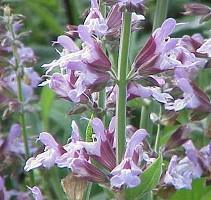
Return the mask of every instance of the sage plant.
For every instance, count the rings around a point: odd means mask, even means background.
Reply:
[[[76,27],[69,24],[67,33],[60,36],[52,44],[61,46],[62,50],[57,50],[59,57],[51,62],[42,66],[46,70],[45,79],[40,85],[47,85],[59,96],[65,100],[73,103],[76,107],[74,114],[85,111],[79,108],[88,108],[93,117],[88,122],[85,140],[75,121],[72,121],[72,133],[67,144],[60,144],[50,133],[44,132],[40,133],[38,140],[46,146],[43,152],[28,159],[24,169],[28,171],[40,167],[49,168],[55,165],[60,168],[70,169],[71,177],[69,181],[78,184],[85,180],[85,187],[88,182],[96,183],[110,191],[116,199],[144,199],[147,195],[151,195],[152,191],[157,185],[167,187],[173,186],[177,189],[186,188],[190,189],[192,180],[210,173],[210,145],[198,150],[187,137],[183,138],[186,127],[180,127],[171,137],[163,148],[159,145],[160,125],[158,123],[155,144],[150,145],[147,141],[151,134],[142,127],[135,129],[128,126],[127,113],[127,104],[135,98],[144,99],[151,99],[160,104],[161,113],[165,110],[176,115],[183,109],[190,110],[193,117],[198,115],[205,116],[211,112],[211,106],[209,98],[195,83],[195,79],[199,71],[204,68],[210,55],[210,40],[204,40],[202,36],[198,34],[191,36],[186,35],[180,38],[170,37],[178,25],[175,19],[171,18],[166,19],[168,0],[158,0],[154,20],[152,33],[144,46],[139,51],[131,63],[130,52],[131,33],[139,30],[137,26],[146,10],[145,1],[139,0],[107,0],[103,1],[91,0],[89,13],[83,23]],[[185,150],[185,157],[181,158],[168,152],[181,144]],[[167,159],[171,156],[170,163],[166,170],[162,171],[163,158]],[[118,49],[118,60],[113,59],[115,53],[111,46],[112,41]],[[67,185],[63,185],[67,195],[71,200],[71,188]],[[113,106],[114,113],[109,113],[109,105]],[[201,7],[206,10],[205,14],[210,10],[205,7]],[[188,7],[190,12],[192,7]],[[162,119],[160,115],[158,121]]]

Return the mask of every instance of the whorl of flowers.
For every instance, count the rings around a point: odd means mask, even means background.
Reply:
[[[94,116],[100,113],[94,112],[100,107],[95,94],[105,89],[107,91],[106,95],[107,105],[116,105],[120,88],[120,80],[115,71],[115,64],[111,59],[110,53],[105,44],[110,40],[116,40],[118,45],[124,18],[122,13],[135,12],[139,14],[140,8],[144,8],[143,1],[114,1],[110,0],[104,2],[111,6],[111,10],[106,17],[101,13],[97,0],[92,0],[90,11],[83,24],[71,29],[64,35],[58,37],[54,44],[58,44],[63,48],[58,52],[60,57],[48,64],[42,65],[46,70],[46,79],[41,85],[47,85],[61,97],[78,105],[84,104],[91,108]],[[199,71],[205,67],[207,60],[211,55],[210,50],[210,39],[206,41],[199,33],[192,36],[185,35],[181,38],[170,37],[177,25],[176,20],[168,17],[161,26],[153,31],[143,48],[138,52],[130,67],[131,71],[123,82],[126,93],[126,103],[135,98],[145,99],[150,98],[160,103],[167,111],[175,113],[185,108],[191,110],[196,114],[200,113],[207,114],[211,112],[211,105],[208,97],[196,84],[194,79]],[[117,191],[125,187],[132,188],[141,184],[141,175],[155,159],[156,155],[147,153],[143,142],[148,134],[144,128],[132,132],[132,136],[126,139],[126,148],[120,163],[116,155],[118,142],[116,137],[118,126],[114,124],[114,117],[110,123],[109,128],[105,129],[103,122],[96,117],[90,121],[93,131],[91,141],[84,141],[75,122],[72,122],[72,132],[71,141],[64,145],[59,144],[49,133],[42,132],[38,138],[45,146],[45,151],[27,160],[25,167],[26,172],[38,167],[50,168],[55,165],[61,168],[70,168],[73,176],[89,181],[98,183]],[[167,185],[173,185],[176,189],[191,188],[192,179],[201,177],[204,171],[210,171],[210,144],[198,151],[191,142],[179,135],[179,139],[174,135],[176,139],[174,143],[170,141],[163,151],[165,153],[169,147],[181,145],[185,148],[186,156],[180,160],[176,155],[172,157],[163,181]],[[130,15],[132,22],[141,19],[136,15]],[[176,135],[181,131],[185,130],[184,126]],[[132,32],[136,30],[131,28]],[[107,107],[103,108],[105,112]]]

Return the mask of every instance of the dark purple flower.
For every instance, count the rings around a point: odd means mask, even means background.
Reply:
[[[173,31],[176,25],[176,21],[174,19],[170,18],[166,20],[165,20],[161,27],[155,30],[150,38],[147,42],[144,47],[138,54],[135,59],[134,64],[135,67],[140,75],[149,74],[155,74],[163,71],[173,67],[171,63],[167,60],[168,54],[172,49],[176,47],[177,40],[169,38],[169,36]]]

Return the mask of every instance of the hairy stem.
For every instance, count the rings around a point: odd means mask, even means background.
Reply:
[[[131,27],[131,13],[125,12],[123,16],[123,24],[121,32],[120,47],[119,51],[118,66],[118,89],[117,93],[116,114],[116,126],[116,136],[117,146],[116,151],[117,163],[120,163],[122,159],[125,149],[125,140],[126,120],[126,99],[127,81],[126,77],[127,77],[128,62],[129,48],[130,43]]]

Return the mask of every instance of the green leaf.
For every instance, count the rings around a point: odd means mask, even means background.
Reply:
[[[93,118],[93,114],[92,114],[89,120],[86,130],[86,141],[88,142],[92,142],[93,138],[92,140],[93,130],[91,124],[91,122]]]
[[[191,190],[183,189],[176,191],[170,198],[170,200],[178,200],[182,199],[189,200],[209,200],[211,199],[210,196],[211,195],[210,192],[211,186],[206,186],[205,179],[206,178],[200,178],[202,179],[197,179],[193,181],[192,185],[192,189]]]
[[[136,200],[147,199],[143,197],[146,195],[145,194],[149,192],[156,187],[160,179],[162,171],[162,165],[163,159],[162,155],[160,155],[142,174],[140,178],[141,180],[141,184],[138,186],[134,188],[128,189],[126,191],[126,199],[131,199]]]
[[[41,113],[43,124],[45,129],[48,129],[49,119],[49,115],[51,111],[53,100],[54,102],[55,95],[52,91],[52,90],[46,87],[45,86],[42,90],[41,97],[40,96],[40,101]]]

